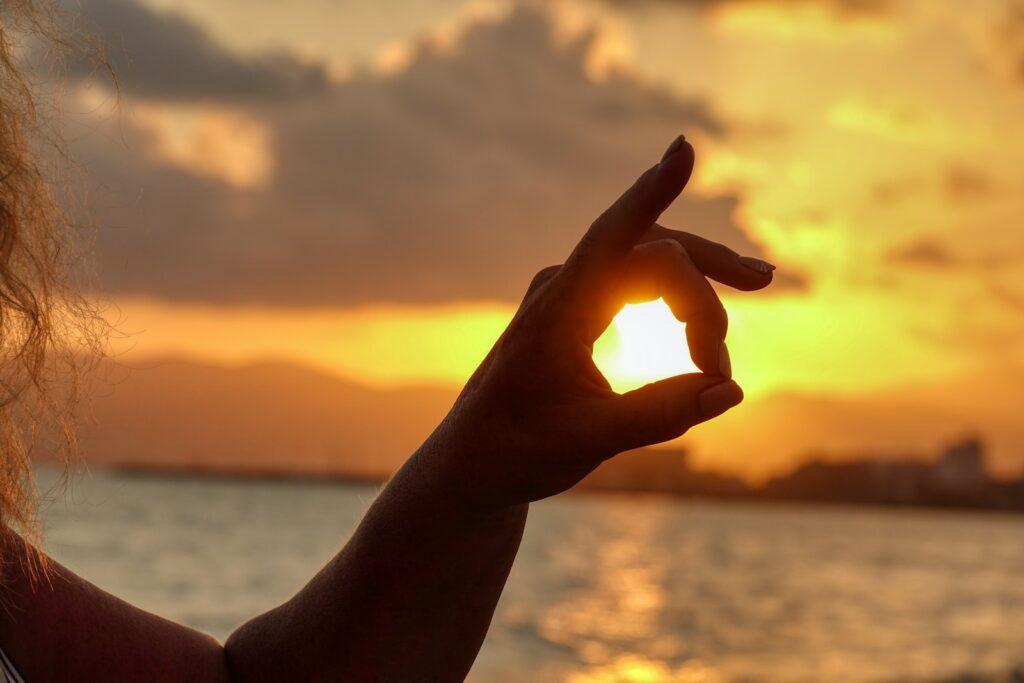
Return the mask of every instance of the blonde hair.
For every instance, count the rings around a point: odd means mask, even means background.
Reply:
[[[3,0],[0,10],[0,528],[17,531],[33,542],[38,535],[37,504],[31,468],[32,457],[38,452],[66,463],[75,450],[72,411],[79,395],[79,373],[85,360],[95,358],[102,341],[102,323],[94,304],[83,298],[72,284],[75,227],[66,219],[51,189],[52,170],[44,167],[44,150],[60,149],[51,116],[42,112],[36,86],[24,61],[31,55],[62,53],[68,47],[58,28],[53,0]],[[64,158],[64,154],[45,154],[46,158]]]

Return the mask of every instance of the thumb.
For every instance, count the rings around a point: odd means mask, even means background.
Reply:
[[[614,447],[616,452],[647,446],[677,438],[694,426],[722,414],[743,401],[743,392],[735,382],[716,376],[695,373],[676,376],[652,383],[608,400],[602,421],[601,435],[605,444]]]

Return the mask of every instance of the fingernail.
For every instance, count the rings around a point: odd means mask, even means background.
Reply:
[[[726,381],[704,390],[698,397],[700,413],[704,419],[709,419],[720,415],[741,402],[743,398],[743,393],[739,386],[733,381]]]
[[[732,369],[730,356],[725,342],[723,341],[720,346],[719,355],[719,361],[720,373],[723,377],[730,378],[732,377]]]
[[[776,266],[768,262],[748,256],[740,256],[738,259],[741,264],[748,268],[764,274],[769,273],[776,270]]]
[[[663,155],[661,162],[662,164],[678,152],[682,147],[685,137],[682,135],[678,135],[667,149]]]

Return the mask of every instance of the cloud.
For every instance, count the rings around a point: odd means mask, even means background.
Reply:
[[[1024,261],[1021,254],[1010,251],[982,253],[962,253],[933,237],[923,237],[898,246],[889,251],[886,257],[888,263],[896,266],[917,268],[940,274],[957,271],[957,280],[964,281],[963,275],[968,273],[974,276],[968,282],[980,285],[980,289],[971,296],[981,297],[967,306],[975,312],[993,303],[1015,315],[1024,310],[1024,294],[1018,285],[1020,268]],[[1019,335],[1018,324],[1020,318],[1010,317],[1010,327],[998,326],[994,337],[1000,341]],[[968,338],[968,326],[963,319],[953,340],[944,337],[939,341],[945,345]],[[980,336],[988,343],[992,343],[991,328],[984,324]]]
[[[1017,0],[1007,4],[1005,12],[996,27],[997,41],[1005,50],[1011,61],[1010,67],[1014,75],[1024,83],[1024,2]]]
[[[808,7],[819,7],[838,19],[852,19],[883,16],[889,14],[893,8],[893,0],[616,0],[617,4],[625,5],[656,1],[691,7],[703,11],[708,11],[723,8],[740,8],[745,6],[768,7],[780,9],[796,9]]]
[[[1015,84],[1024,84],[1024,0],[1005,0],[989,17],[989,30],[972,35],[972,44],[978,55],[982,64],[998,77]]]
[[[170,100],[191,100],[208,98],[222,100],[294,96],[323,91],[327,86],[326,70],[320,65],[302,63],[290,55],[280,54],[247,59],[228,53],[200,27],[174,12],[163,12],[144,7],[133,0],[67,0],[67,9],[77,23],[76,30],[86,32],[102,46],[105,56],[125,91],[131,95]],[[67,64],[70,77],[88,77],[95,73],[97,65],[81,56]]]
[[[875,203],[890,205],[929,193],[937,192],[942,198],[954,203],[965,203],[985,198],[993,194],[997,188],[997,184],[991,175],[980,169],[960,161],[951,161],[934,176],[916,175],[904,175],[876,182],[871,189],[870,198]]]
[[[521,6],[501,20],[475,22],[451,46],[424,41],[411,46],[406,67],[391,74],[362,73],[300,98],[282,84],[262,91],[264,99],[232,103],[234,117],[250,117],[254,126],[196,125],[192,128],[231,137],[233,129],[258,130],[267,147],[266,163],[254,177],[211,162],[203,141],[169,141],[168,136],[189,134],[180,117],[225,116],[218,108],[189,101],[163,108],[166,125],[125,119],[119,131],[101,129],[77,143],[76,156],[100,185],[93,204],[100,231],[101,282],[111,292],[175,300],[235,304],[346,306],[377,302],[426,303],[471,299],[516,300],[537,268],[562,260],[591,220],[651,163],[680,130],[703,141],[729,134],[729,127],[704,101],[682,100],[621,71],[611,70],[597,81],[585,69],[599,42],[593,31],[566,38],[547,11]],[[737,221],[739,195],[689,196],[666,215],[666,223],[698,231],[748,254],[762,254]],[[201,100],[224,75],[184,87],[185,72],[153,67],[146,88],[161,99],[170,91]],[[238,65],[177,20],[168,26],[200,46],[203,62]],[[149,37],[149,63],[173,63],[174,57],[160,53],[182,38]]]
[[[887,260],[892,264],[920,266],[937,269],[947,269],[959,267],[967,264],[964,260],[950,250],[945,244],[930,238],[922,238],[896,247],[888,253]]]
[[[954,201],[968,201],[984,197],[991,194],[995,188],[992,178],[982,171],[972,167],[957,163],[953,163],[947,167],[944,179],[944,190],[947,197]]]

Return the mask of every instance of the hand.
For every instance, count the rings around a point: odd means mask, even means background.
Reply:
[[[448,417],[425,445],[455,482],[459,493],[484,506],[521,504],[553,495],[573,486],[602,462],[619,452],[677,438],[695,425],[725,412],[742,401],[742,391],[733,380],[726,346],[727,314],[706,276],[743,290],[761,289],[771,283],[773,266],[699,237],[661,227],[654,222],[682,191],[693,169],[694,150],[681,136],[671,145],[660,163],[650,169],[591,226],[564,265],[544,269],[535,277],[515,317],[466,386]],[[663,297],[679,320],[687,322],[687,340],[691,356],[702,372],[665,379],[621,395],[613,391],[592,360],[592,345],[626,302]]]

